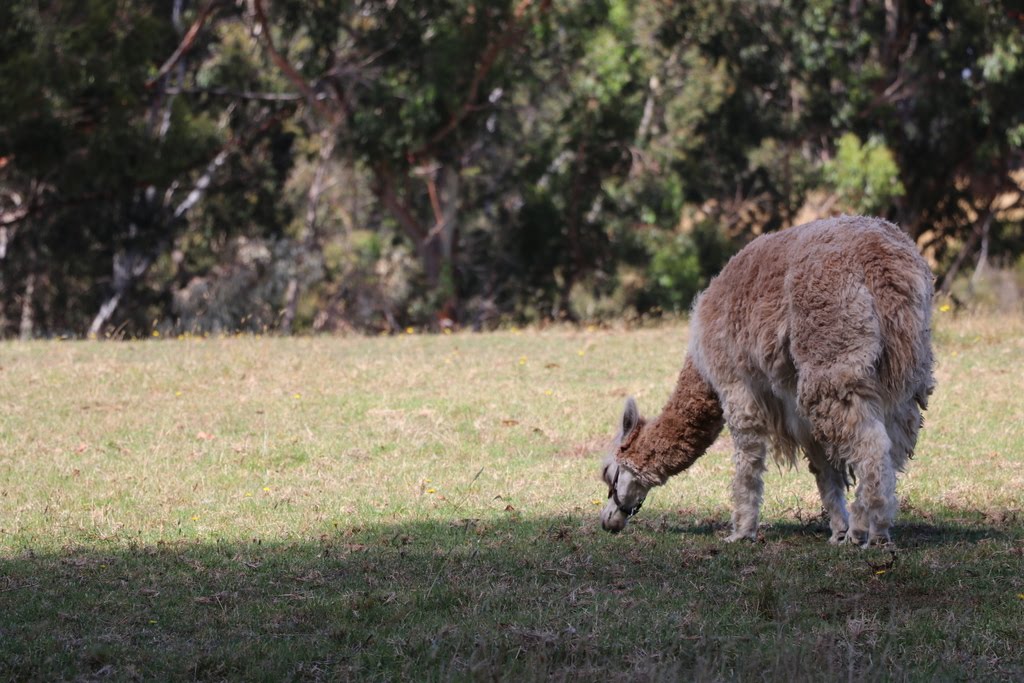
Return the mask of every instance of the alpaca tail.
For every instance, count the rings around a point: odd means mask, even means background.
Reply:
[[[891,400],[900,401],[913,398],[923,410],[927,407],[928,397],[934,388],[933,367],[934,363],[931,344],[931,311],[933,291],[933,278],[931,272],[910,241],[904,237],[899,249],[893,250],[888,258],[875,264],[867,273],[869,286],[874,296],[882,337],[882,354],[879,360],[879,377]]]

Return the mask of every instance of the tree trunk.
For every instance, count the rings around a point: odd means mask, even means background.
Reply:
[[[152,256],[145,256],[135,251],[116,253],[113,259],[113,290],[111,294],[102,304],[90,325],[87,335],[91,338],[98,337],[111,319],[121,300],[138,278],[147,272],[154,259]]]
[[[433,178],[429,179],[428,183],[435,215],[435,225],[421,242],[420,251],[428,286],[440,294],[440,305],[436,313],[439,323],[446,326],[455,320],[457,313],[457,290],[455,282],[455,252],[457,244],[458,212],[460,181],[459,169],[452,163],[446,163],[439,166]]]
[[[457,302],[454,279],[455,273],[455,255],[457,247],[460,176],[459,170],[454,163],[444,163],[429,171],[419,173],[425,178],[434,216],[434,225],[428,231],[395,190],[395,174],[384,165],[374,166],[375,182],[374,193],[403,229],[406,235],[415,246],[425,276],[427,288],[435,292],[444,287],[441,305],[437,313],[438,317],[454,320]]]
[[[645,143],[650,132],[656,103],[656,94],[659,88],[659,79],[652,75],[649,79],[649,87],[636,137],[636,145],[641,148]]]
[[[32,339],[34,327],[33,302],[35,283],[35,273],[29,273],[26,282],[26,286],[21,309],[21,316],[19,328],[19,337],[22,341]]]
[[[460,186],[460,177],[458,169],[451,164],[445,164],[441,169],[439,173],[441,180],[439,190],[439,199],[442,210],[442,220],[440,234],[442,257],[445,265],[450,267],[453,261],[456,241],[458,205]]]
[[[88,330],[88,336],[95,337],[99,335],[112,317],[124,296],[138,279],[147,272],[149,268],[163,250],[169,247],[170,240],[157,245],[153,253],[145,255],[133,250],[116,253],[113,259],[113,291],[99,308]],[[183,218],[203,197],[208,189],[214,174],[228,159],[229,149],[223,149],[210,162],[187,195],[171,212],[169,206],[165,205],[156,209],[157,215],[150,219],[156,221],[163,219],[170,225]],[[171,216],[166,217],[169,211]]]
[[[971,277],[970,283],[972,289],[978,285],[982,278],[984,278],[988,269],[988,260],[990,236],[990,231],[992,218],[991,212],[982,225],[981,245],[977,263],[974,271]]]
[[[937,293],[944,295],[949,295],[954,280],[968,255],[973,252],[979,240],[987,236],[994,213],[991,201],[989,207],[982,218],[975,224],[975,228],[947,272]]]
[[[302,250],[299,255],[296,269],[300,268],[308,254],[316,246],[318,239],[318,210],[321,196],[326,187],[327,168],[334,150],[334,141],[329,131],[325,130],[320,133],[321,144],[317,166],[307,194],[307,202],[305,214],[305,228],[302,240]],[[291,335],[302,290],[299,272],[294,272],[289,279],[285,295],[285,304],[280,327],[282,334]]]
[[[117,308],[122,297],[122,292],[115,292],[102,303],[91,323],[87,334],[88,338],[97,338],[110,319]]]
[[[897,41],[899,25],[899,7],[898,0],[885,0],[884,4],[885,10],[885,34],[884,49],[888,61],[894,62],[898,53],[898,48]]]
[[[283,311],[280,329],[281,333],[285,335],[291,335],[294,319],[296,315],[299,296],[299,283],[297,275],[292,275],[288,281],[285,294],[285,306]]]

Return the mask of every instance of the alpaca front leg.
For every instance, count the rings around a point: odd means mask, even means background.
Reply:
[[[756,540],[758,527],[759,512],[763,494],[763,482],[762,477],[765,467],[766,446],[762,439],[734,435],[736,447],[733,457],[735,471],[732,483],[732,497],[734,508],[732,516],[732,533],[726,538],[726,542],[734,542],[740,540]]]

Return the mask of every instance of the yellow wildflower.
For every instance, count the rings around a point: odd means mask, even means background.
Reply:
[[[939,311],[944,313],[948,312],[952,309],[951,308],[950,304],[946,303],[944,303],[939,307]]]

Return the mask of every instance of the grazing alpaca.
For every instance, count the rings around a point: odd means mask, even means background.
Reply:
[[[927,398],[933,387],[930,329],[932,275],[910,239],[897,227],[881,219],[843,216],[814,222],[757,238],[732,258],[694,304],[688,355],[675,389],[661,415],[649,422],[640,416],[633,398],[627,400],[619,434],[604,466],[603,477],[609,488],[609,500],[601,514],[603,528],[620,532],[654,486],[694,464],[728,423],[735,447],[731,541],[756,538],[766,456],[770,450],[777,461],[795,465],[799,450],[806,456],[831,523],[831,542],[886,543],[898,505],[895,494],[896,475],[912,455]],[[858,481],[855,499],[847,514],[845,495],[850,470]]]

